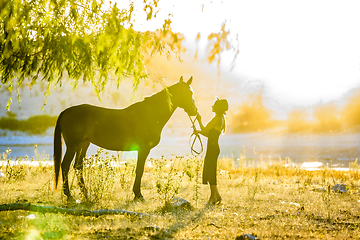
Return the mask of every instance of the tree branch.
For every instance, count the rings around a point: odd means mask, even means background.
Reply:
[[[4,204],[0,205],[0,211],[5,211],[24,210],[43,213],[57,213],[74,215],[79,216],[93,216],[97,217],[103,215],[127,215],[133,217],[139,217],[140,219],[144,217],[152,217],[151,215],[142,213],[133,212],[125,210],[117,209],[103,209],[91,211],[91,210],[70,209],[57,207],[45,206],[33,205],[30,203],[12,203],[8,204]]]

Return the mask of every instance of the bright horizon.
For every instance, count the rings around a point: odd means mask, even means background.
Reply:
[[[223,61],[222,68],[222,73],[229,74],[240,81],[251,80],[262,83],[269,95],[277,101],[286,105],[301,105],[306,106],[340,99],[352,89],[360,86],[360,16],[358,12],[360,3],[356,1],[289,1],[285,0],[271,1],[258,0],[254,1],[216,1],[212,2],[187,0],[162,1],[158,5],[167,13],[174,13],[171,18],[173,31],[183,33],[186,39],[186,45],[195,48],[195,37],[199,31],[201,35],[200,50],[205,51],[206,37],[212,32],[219,31],[222,23],[226,20],[226,28],[231,31],[231,38],[235,39],[238,34],[240,52],[234,70],[230,73],[226,72],[230,67],[231,60]],[[140,29],[158,28],[166,16],[158,16],[153,25],[143,24],[136,27]]]

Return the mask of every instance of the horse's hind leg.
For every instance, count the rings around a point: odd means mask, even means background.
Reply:
[[[68,174],[70,166],[71,163],[75,154],[75,152],[73,149],[67,148],[63,160],[61,164],[62,173],[63,181],[63,191],[66,196],[68,201],[70,201],[74,200],[70,193],[68,179]]]
[[[77,153],[75,161],[75,165],[74,168],[76,169],[76,173],[79,185],[82,193],[85,199],[88,200],[88,196],[89,197],[87,189],[86,189],[84,180],[83,175],[83,166],[84,158],[86,154],[88,148],[90,144],[89,142],[85,142],[82,144],[82,148]]]

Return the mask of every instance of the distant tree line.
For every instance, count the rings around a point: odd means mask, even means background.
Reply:
[[[22,120],[17,119],[15,114],[14,114],[9,113],[7,117],[1,117],[0,120],[0,129],[14,131],[19,131],[28,133],[33,134],[41,134],[45,133],[48,128],[53,127],[54,127],[57,119],[57,116],[42,115],[37,115],[29,117],[28,119]]]
[[[333,103],[319,104],[311,108],[295,108],[287,114],[287,120],[278,120],[273,117],[274,112],[265,106],[262,92],[257,93],[252,95],[233,110],[234,113],[229,117],[230,121],[229,127],[235,133],[258,132],[270,129],[279,128],[285,129],[288,133],[336,133],[345,131],[356,132],[360,132],[360,89],[351,94],[348,98],[344,106],[339,106]],[[312,114],[308,111],[312,109]]]

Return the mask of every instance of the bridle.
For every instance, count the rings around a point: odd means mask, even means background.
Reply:
[[[203,151],[203,145],[202,141],[200,137],[200,134],[196,132],[196,130],[195,121],[198,119],[194,118],[194,120],[188,115],[190,120],[192,124],[193,132],[190,137],[189,142],[189,143],[191,150],[191,154],[194,156],[199,156]],[[196,142],[196,140],[199,140],[201,148],[200,147],[200,151],[196,151],[194,148],[194,146]]]

